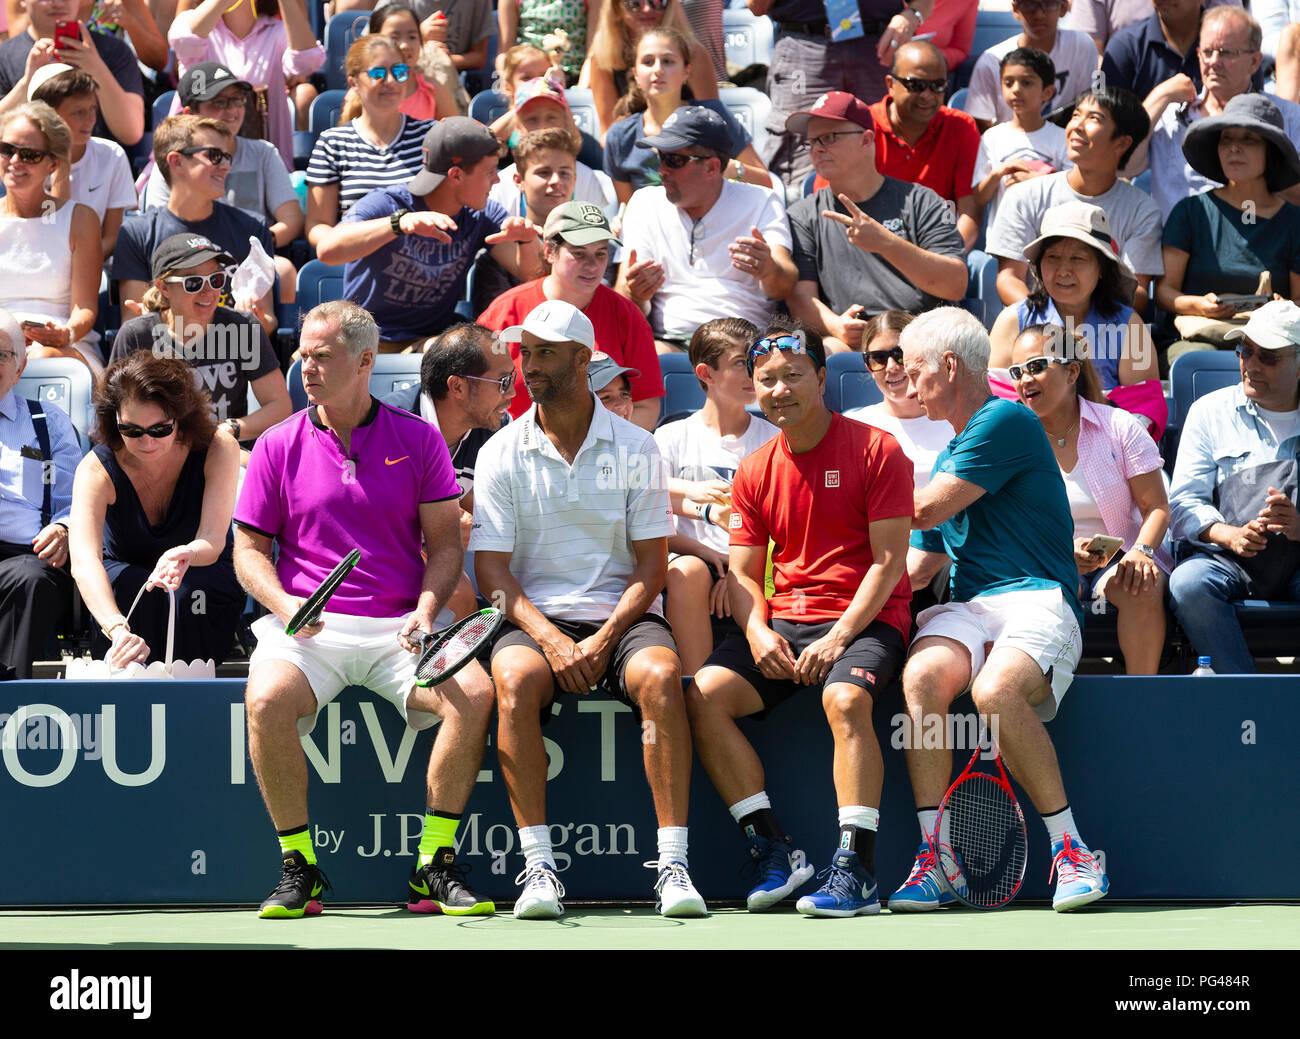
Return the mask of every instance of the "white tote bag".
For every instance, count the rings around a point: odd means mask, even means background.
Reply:
[[[214,660],[173,661],[176,614],[175,593],[166,588],[169,599],[169,612],[165,658],[161,660],[154,659],[146,664],[133,662],[123,669],[113,668],[107,660],[92,660],[88,658],[75,658],[69,661],[64,678],[76,680],[130,679],[202,679],[215,677],[216,664]],[[142,585],[127,615],[127,622],[146,589]]]

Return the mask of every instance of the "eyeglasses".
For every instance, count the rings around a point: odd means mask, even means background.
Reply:
[[[677,170],[683,168],[691,162],[696,161],[706,161],[710,156],[700,156],[677,153],[660,153],[658,157],[660,165],[673,170]]]
[[[399,63],[387,68],[379,66],[368,68],[365,73],[372,82],[382,83],[390,74],[395,83],[403,83],[407,81],[411,67],[404,63]]]
[[[1294,351],[1280,350],[1267,350],[1249,345],[1244,344],[1237,346],[1235,353],[1242,361],[1249,362],[1254,359],[1266,367],[1273,367],[1280,363],[1284,357],[1293,355]]]
[[[16,156],[21,163],[28,165],[34,165],[53,155],[51,151],[27,147],[22,147],[6,142],[0,142],[0,157],[11,160]]]
[[[1034,14],[1042,12],[1048,13],[1059,10],[1062,5],[1060,0],[1012,0],[1012,9],[1028,14]]]
[[[233,161],[234,155],[214,146],[194,146],[178,150],[178,154],[189,156],[202,155],[212,165],[218,167],[224,164],[229,166]]]
[[[1024,375],[1037,376],[1042,374],[1052,365],[1063,365],[1069,363],[1063,358],[1039,356],[1026,361],[1021,364],[1014,364],[1008,367],[1008,372],[1013,381],[1019,381]]]
[[[903,350],[897,346],[887,350],[868,351],[864,353],[864,359],[867,369],[873,372],[886,370],[890,359],[901,365],[903,362]]]
[[[627,11],[634,13],[638,11],[641,7],[646,5],[650,6],[652,10],[659,11],[664,10],[668,4],[668,0],[623,0],[623,5]]]
[[[224,111],[232,107],[239,108],[247,107],[248,99],[242,92],[231,96],[214,98],[204,103],[210,106],[217,111]]]
[[[516,383],[517,377],[517,371],[513,370],[508,373],[499,379],[492,379],[484,377],[468,376],[463,377],[476,381],[481,381],[493,384],[497,386],[501,394],[506,394],[510,392]]]
[[[1226,61],[1235,59],[1239,57],[1256,53],[1253,49],[1198,48],[1196,52],[1200,59],[1207,62],[1215,61],[1216,57]]]
[[[809,355],[806,337],[800,329],[792,333],[760,339],[749,350],[747,356],[747,373],[752,376],[755,364],[757,358],[768,354],[775,350],[796,354]]]
[[[205,285],[215,290],[220,291],[224,289],[230,277],[230,272],[226,270],[221,270],[205,276],[195,275],[180,277],[169,277],[162,279],[167,283],[180,284],[184,292],[191,295],[200,292]]]
[[[913,77],[893,77],[895,83],[902,85],[909,93],[918,94],[928,91],[942,96],[947,90],[947,79],[926,80]]]
[[[176,424],[174,420],[156,424],[146,428],[130,423],[124,423],[118,420],[117,429],[121,436],[130,439],[136,439],[145,436],[155,439],[164,439],[173,433]]]
[[[836,131],[826,133],[814,138],[809,138],[809,144],[813,147],[819,147],[823,149],[830,149],[838,138],[846,136],[861,136],[865,131],[861,129],[849,131]]]

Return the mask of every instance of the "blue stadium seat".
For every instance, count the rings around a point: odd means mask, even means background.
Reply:
[[[659,360],[665,391],[661,406],[661,418],[697,411],[704,405],[705,394],[694,372],[694,367],[685,353],[661,354]]]
[[[366,30],[371,11],[348,11],[331,17],[325,27],[324,43],[326,51],[326,61],[322,71],[329,89],[347,89],[347,80],[344,64],[347,51],[355,40]]]
[[[308,402],[303,385],[301,372],[302,364],[301,359],[295,359],[290,366],[286,376],[286,383],[294,412],[300,410],[308,406]]]
[[[295,131],[293,135],[294,165],[295,171],[305,171],[308,167],[310,156],[314,148],[315,140],[315,135],[309,131]]]
[[[460,75],[461,82],[466,91],[472,96],[491,89],[494,83],[495,69],[495,61],[498,53],[499,43],[499,36],[494,33],[487,37],[486,55],[484,64],[480,69],[468,70],[463,70]],[[493,17],[493,24],[497,20]]]
[[[874,379],[866,369],[862,355],[857,352],[831,354],[827,357],[824,402],[832,411],[842,413],[847,410],[878,403],[883,399]]]
[[[955,73],[955,88],[959,89],[968,86],[975,63],[981,54],[990,47],[1021,32],[1023,27],[1009,10],[994,11],[982,10],[978,14],[971,47],[968,57],[958,68]]]
[[[507,111],[509,103],[503,93],[490,89],[475,94],[471,100],[468,116],[488,126]]]
[[[333,127],[337,124],[346,93],[345,89],[329,89],[317,96],[313,101],[309,110],[309,131],[314,138],[318,138],[326,130]]]
[[[771,19],[765,16],[756,17],[745,8],[724,10],[722,17],[726,62],[743,68],[753,64],[770,65],[774,46],[774,28]]]
[[[817,177],[815,169],[805,177],[801,187],[801,197],[807,197],[815,193],[815,184]]]
[[[322,40],[326,21],[325,8],[326,0],[307,0],[307,5],[310,23],[312,28],[313,34],[317,40]]]
[[[725,87],[719,89],[719,98],[750,136],[755,149],[761,156],[767,133],[765,126],[771,107],[771,101],[768,95],[752,87]]]
[[[297,275],[296,297],[298,306],[301,311],[306,312],[321,303],[343,298],[343,266],[327,265],[314,258],[304,265]]]
[[[594,169],[603,169],[603,152],[599,140],[599,123],[591,90],[573,88],[566,91],[566,98],[582,136],[582,146],[578,157],[579,161]],[[488,126],[507,111],[509,104],[504,94],[496,90],[486,90],[472,97],[468,116]]]
[[[1132,184],[1148,194],[1151,195],[1151,171],[1149,167],[1131,180]]]
[[[15,388],[18,394],[29,399],[38,399],[44,404],[55,404],[68,414],[78,434],[83,451],[89,450],[89,435],[93,426],[93,411],[92,406],[93,378],[89,368],[80,359],[56,358],[30,358]]]
[[[176,95],[176,90],[168,90],[158,96],[153,103],[151,111],[152,119],[152,125],[155,129],[168,115]]]
[[[600,127],[593,96],[589,89],[581,88],[569,88],[565,93],[572,114],[576,124],[581,131],[598,139],[600,134]]]
[[[967,256],[969,279],[966,298],[982,302],[982,313],[977,313],[987,329],[991,329],[993,324],[1003,307],[997,292],[996,281],[998,266],[996,258],[978,250],[972,250]]]
[[[958,110],[965,111],[965,106],[969,93],[968,88],[964,87],[955,91],[946,103],[948,107]]]
[[[377,354],[369,385],[370,394],[379,398],[418,384],[422,354]],[[302,360],[295,360],[287,371],[286,382],[293,408],[296,412],[308,406],[309,402],[303,386],[301,372]]]
[[[1234,351],[1207,349],[1180,355],[1172,364],[1170,375],[1172,397],[1168,424],[1170,428],[1181,428],[1185,423],[1188,411],[1193,401],[1211,391],[1239,383],[1241,378],[1239,363]]]

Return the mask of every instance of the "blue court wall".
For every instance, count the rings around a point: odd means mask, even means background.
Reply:
[[[241,679],[202,682],[13,682],[0,684],[0,905],[248,903],[262,899],[279,876],[278,852],[247,755]],[[1296,752],[1300,723],[1300,677],[1130,678],[1078,677],[1050,727],[1076,819],[1090,845],[1104,853],[1114,897],[1138,900],[1300,898],[1296,871],[1262,867],[1260,863],[1300,861],[1300,828],[1294,824],[1300,789]],[[432,734],[409,731],[388,704],[354,688],[326,709],[308,743],[311,815],[320,857],[338,902],[400,900],[421,830],[425,773]],[[625,707],[596,697],[564,697],[545,734],[549,759],[548,809],[561,876],[571,899],[650,899],[653,873],[641,864],[656,858],[654,814],[641,763],[642,733]],[[830,736],[816,694],[787,701],[763,723],[744,723],[766,765],[766,785],[783,825],[817,868],[825,865],[837,837]],[[523,861],[491,742],[461,832],[460,856],[473,866],[471,881],[480,892],[509,901]],[[901,698],[895,687],[875,710],[886,767],[876,871],[884,893],[905,879],[919,835],[902,753]],[[692,785],[690,855],[693,878],[706,899],[740,899],[749,885],[741,836],[696,761]],[[1024,796],[1031,850],[1022,899],[1047,898],[1049,859],[1044,829]],[[971,734],[959,723],[951,735],[965,744]],[[972,748],[954,754],[963,766]]]

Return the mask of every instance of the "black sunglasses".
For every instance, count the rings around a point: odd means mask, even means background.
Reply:
[[[1244,344],[1236,346],[1235,354],[1243,361],[1248,362],[1256,358],[1261,364],[1267,367],[1272,367],[1278,364],[1289,352],[1282,350],[1267,350],[1250,345]]]
[[[691,162],[696,161],[705,161],[709,156],[701,156],[689,155],[678,153],[659,153],[659,161],[662,166],[675,170],[683,168]]]
[[[643,5],[647,4],[655,11],[664,10],[667,6],[669,0],[623,0],[623,6],[630,12],[636,13]]]
[[[867,369],[872,372],[885,370],[890,360],[895,361],[898,365],[903,365],[903,350],[897,346],[887,350],[876,350],[864,352],[864,359]]]
[[[118,420],[117,425],[118,431],[123,438],[136,439],[145,436],[155,439],[162,439],[169,436],[173,433],[176,424],[174,420],[156,424],[146,428],[130,423],[124,423]]]
[[[216,166],[233,163],[234,155],[214,146],[193,146],[178,150],[179,154],[187,156],[203,155],[211,165]]]
[[[0,142],[0,157],[7,159],[12,159],[16,156],[21,163],[28,165],[34,165],[53,155],[51,151],[27,147],[22,147],[6,142]]]
[[[1037,376],[1043,373],[1052,365],[1064,365],[1070,362],[1063,358],[1040,356],[1026,361],[1021,364],[1014,364],[1008,367],[1008,372],[1013,381],[1019,381],[1023,375]]]
[[[468,376],[463,377],[476,381],[482,381],[496,385],[502,394],[508,393],[513,387],[517,379],[517,372],[513,370],[498,379],[493,379],[484,377]]]
[[[942,95],[946,92],[947,84],[947,79],[926,80],[913,77],[894,77],[894,81],[904,87],[909,93],[918,94],[928,91]]]

